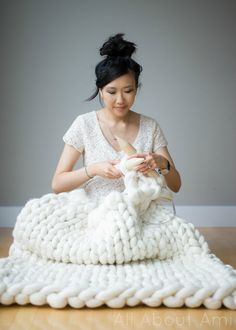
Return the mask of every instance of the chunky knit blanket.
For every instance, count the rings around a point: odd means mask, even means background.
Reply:
[[[50,193],[28,201],[19,214],[13,231],[14,241],[10,248],[8,257],[0,259],[0,302],[5,305],[16,303],[20,305],[30,304],[37,305],[47,304],[54,308],[62,308],[68,305],[74,308],[90,307],[94,308],[105,304],[112,308],[120,308],[126,305],[131,306],[142,304],[153,307],[164,305],[168,307],[179,307],[183,306],[194,308],[202,305],[210,309],[218,309],[223,305],[230,309],[236,309],[236,270],[225,264],[213,254],[204,238],[192,224],[178,217],[160,202],[165,199],[166,192],[163,177],[148,177],[139,172],[133,170],[126,171],[124,179],[126,189],[122,192],[112,191],[109,195],[91,201],[83,188],[58,194]]]

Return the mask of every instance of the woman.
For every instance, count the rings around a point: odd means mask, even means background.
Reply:
[[[97,89],[90,99],[94,98],[98,93],[104,104],[101,109],[78,116],[63,137],[65,145],[52,182],[52,187],[55,193],[71,191],[60,195],[52,193],[30,200],[18,216],[14,232],[14,242],[10,249],[11,257],[0,262],[0,303],[8,305],[16,302],[21,305],[31,303],[37,306],[47,304],[56,308],[64,308],[67,304],[75,308],[89,307],[95,308],[104,304],[113,308],[120,308],[128,305],[132,307],[143,303],[151,307],[163,305],[176,308],[185,305],[192,308],[198,307],[202,304],[211,309],[221,308],[222,301],[227,308],[236,309],[234,297],[236,282],[235,270],[229,265],[224,265],[210,250],[204,238],[191,223],[174,215],[159,203],[166,195],[162,185],[164,177],[145,177],[139,172],[127,171],[120,165],[120,169],[125,172],[125,177],[118,169],[123,155],[115,139],[115,135],[127,140],[136,148],[137,153],[131,157],[145,157],[144,162],[136,168],[145,174],[152,169],[161,169],[168,187],[176,193],[180,187],[180,176],[167,149],[167,142],[159,125],[153,118],[135,112],[131,110],[137,92],[139,75],[142,67],[130,58],[135,49],[134,44],[124,40],[121,34],[117,34],[106,42],[100,50],[101,54],[108,56],[96,66]],[[85,167],[76,170],[72,169],[82,154]]]
[[[65,145],[55,172],[52,182],[52,188],[55,193],[70,191],[77,188],[84,188],[89,197],[106,196],[111,190],[124,191],[123,174],[114,166],[119,163],[122,153],[116,140],[115,135],[124,139],[136,147],[137,153],[129,157],[142,157],[146,160],[134,169],[146,175],[149,170],[159,169],[165,177],[166,184],[173,192],[178,192],[181,185],[181,179],[167,148],[167,141],[160,126],[153,118],[135,112],[130,109],[134,103],[139,85],[139,76],[142,70],[141,66],[131,58],[136,49],[136,45],[123,39],[124,34],[117,34],[108,39],[100,49],[100,54],[107,57],[96,65],[95,71],[97,91],[87,100],[91,100],[99,94],[99,98],[103,100],[103,107],[99,110],[80,115],[75,119],[63,137]],[[72,170],[82,154],[84,167],[77,170]]]

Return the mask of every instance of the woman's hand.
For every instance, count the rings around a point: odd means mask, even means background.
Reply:
[[[162,169],[167,167],[167,162],[166,158],[162,156],[155,153],[138,153],[137,154],[133,154],[133,155],[128,157],[128,159],[135,158],[145,158],[144,162],[134,168],[134,169],[143,173],[143,174],[147,174],[149,171],[154,170],[157,168],[161,168]]]
[[[104,178],[115,179],[117,179],[123,176],[123,173],[114,166],[120,162],[120,160],[114,159],[116,160],[111,160],[95,163],[91,164],[88,166],[87,167],[88,172],[93,176],[100,176]]]

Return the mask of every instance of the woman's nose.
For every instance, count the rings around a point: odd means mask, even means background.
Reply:
[[[118,93],[117,96],[116,102],[118,103],[122,103],[124,99],[124,95],[122,93]]]

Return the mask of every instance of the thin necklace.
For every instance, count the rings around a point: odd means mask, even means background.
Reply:
[[[97,114],[98,121],[104,123],[109,130],[110,134],[111,133],[113,140],[117,141],[115,140],[117,140],[114,135],[109,126],[106,122],[100,119],[98,115],[98,111]],[[129,124],[130,120],[130,115],[128,118],[127,124]]]

